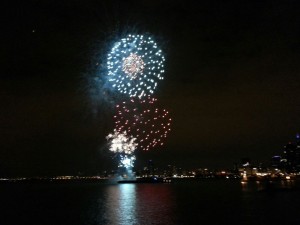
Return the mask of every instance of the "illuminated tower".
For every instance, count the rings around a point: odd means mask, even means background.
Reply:
[[[288,144],[284,146],[283,156],[282,157],[282,161],[284,165],[285,170],[288,172],[292,172],[293,170],[295,158],[295,145],[293,143],[289,142]]]
[[[296,136],[296,142],[294,143],[290,142],[285,146],[284,147],[283,155],[281,160],[287,172],[299,172],[300,170],[300,136],[298,133]]]
[[[298,132],[296,135],[296,139],[295,154],[295,158],[296,156],[295,163],[295,169],[298,173],[300,170],[300,136]]]
[[[153,176],[154,174],[154,168],[153,161],[150,159],[148,162],[148,170],[149,174],[147,175]]]
[[[295,143],[296,147],[296,151],[297,153],[300,149],[300,136],[297,132],[296,137],[296,145]]]

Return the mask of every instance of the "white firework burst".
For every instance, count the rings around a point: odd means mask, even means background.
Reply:
[[[113,83],[113,87],[123,94],[127,94],[131,97],[141,97],[153,94],[155,89],[156,89],[158,80],[163,80],[164,64],[165,59],[161,51],[151,37],[149,37],[142,35],[128,35],[128,36],[115,43],[108,55],[107,60],[107,65],[109,81]]]
[[[115,130],[113,134],[110,134],[106,137],[109,142],[109,150],[115,153],[120,153],[129,155],[134,153],[135,150],[137,146],[136,141],[135,143],[136,139],[131,136],[127,136],[127,133],[125,132],[118,132]]]
[[[129,168],[133,168],[134,166],[134,162],[136,159],[137,158],[133,155],[121,155],[120,164],[119,162],[119,167],[124,167],[128,169]]]

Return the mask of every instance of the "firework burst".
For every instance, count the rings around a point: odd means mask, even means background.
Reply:
[[[144,99],[133,98],[127,102],[123,102],[116,106],[116,115],[114,116],[115,122],[115,128],[117,132],[121,133],[125,132],[129,135],[136,137],[136,142],[139,148],[143,150],[148,150],[155,147],[163,144],[164,140],[167,136],[171,129],[171,119],[168,111],[164,109],[160,109],[157,105],[157,100],[154,98],[148,97]]]
[[[135,141],[136,141],[136,138],[131,137],[133,136],[128,136],[126,132],[119,132],[115,130],[113,134],[110,134],[106,137],[109,142],[109,150],[115,153],[122,153],[128,155],[133,154],[136,148],[137,144]]]
[[[119,167],[124,167],[128,169],[128,168],[132,168],[134,167],[134,163],[136,159],[137,158],[133,155],[120,155],[120,158]]]
[[[131,168],[134,166],[134,162],[136,158],[134,155],[134,151],[135,151],[137,146],[136,139],[131,136],[128,136],[126,132],[118,132],[115,130],[113,134],[110,134],[106,137],[109,142],[109,150],[115,153],[119,159],[119,167]]]
[[[122,93],[127,94],[131,97],[139,97],[139,98],[153,94],[155,89],[156,89],[158,80],[163,80],[164,64],[165,59],[160,49],[158,49],[157,44],[149,37],[142,35],[128,35],[128,36],[115,43],[108,55],[107,60],[107,65],[109,81],[113,84],[112,86]]]

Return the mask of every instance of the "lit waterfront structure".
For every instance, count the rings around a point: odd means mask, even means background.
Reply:
[[[281,155],[276,155],[271,157],[270,167],[266,168],[260,167],[262,166],[257,167],[253,166],[248,158],[243,158],[239,167],[239,174],[242,176],[243,180],[252,179],[256,180],[267,179],[292,179],[300,176],[300,135],[297,133],[295,142],[290,142],[286,145],[284,147],[283,151]]]

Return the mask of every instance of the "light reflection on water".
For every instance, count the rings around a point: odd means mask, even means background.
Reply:
[[[175,205],[174,199],[171,195],[171,190],[168,185],[146,184],[122,184],[110,186],[106,189],[105,198],[104,216],[105,218],[106,224],[124,224],[128,225],[135,224],[174,224],[173,222],[175,218],[173,210]]]
[[[141,224],[145,225],[156,224],[172,225],[175,224],[198,224],[202,221],[206,224],[223,224],[224,221],[230,221],[230,224],[283,224],[284,221],[288,221],[292,224],[300,220],[296,217],[286,218],[292,212],[296,212],[292,202],[283,209],[278,208],[278,204],[286,204],[295,196],[299,196],[299,192],[290,193],[295,186],[295,181],[280,181],[271,183],[250,181],[251,182],[236,182],[198,181],[198,182],[175,184],[124,184],[108,186],[105,193],[104,207],[104,211],[99,218],[105,217],[105,223],[99,222],[96,224],[127,224],[125,225]]]
[[[242,191],[246,192],[257,191],[268,191],[266,192],[273,191],[283,191],[283,190],[287,191],[295,189],[297,186],[296,181],[292,180],[287,180],[267,181],[248,181],[242,180],[241,183]]]
[[[16,225],[20,224],[41,225],[149,225],[161,224],[168,225],[191,225],[195,224],[212,225],[228,224],[233,225],[281,225],[285,224],[294,225],[300,225],[299,208],[300,190],[297,181],[280,181],[269,184],[262,182],[249,181],[242,184],[240,180],[233,181],[225,180],[197,180],[193,181],[185,181],[169,184],[112,184],[102,183],[90,184],[86,183],[50,184],[0,184],[0,197],[1,201],[0,220],[0,225]]]
[[[105,209],[106,207],[107,216],[108,221],[109,219],[110,224],[139,224],[138,219],[136,215],[136,185],[132,184],[123,184],[121,185],[116,185],[106,189],[107,193],[106,192],[107,199]]]

